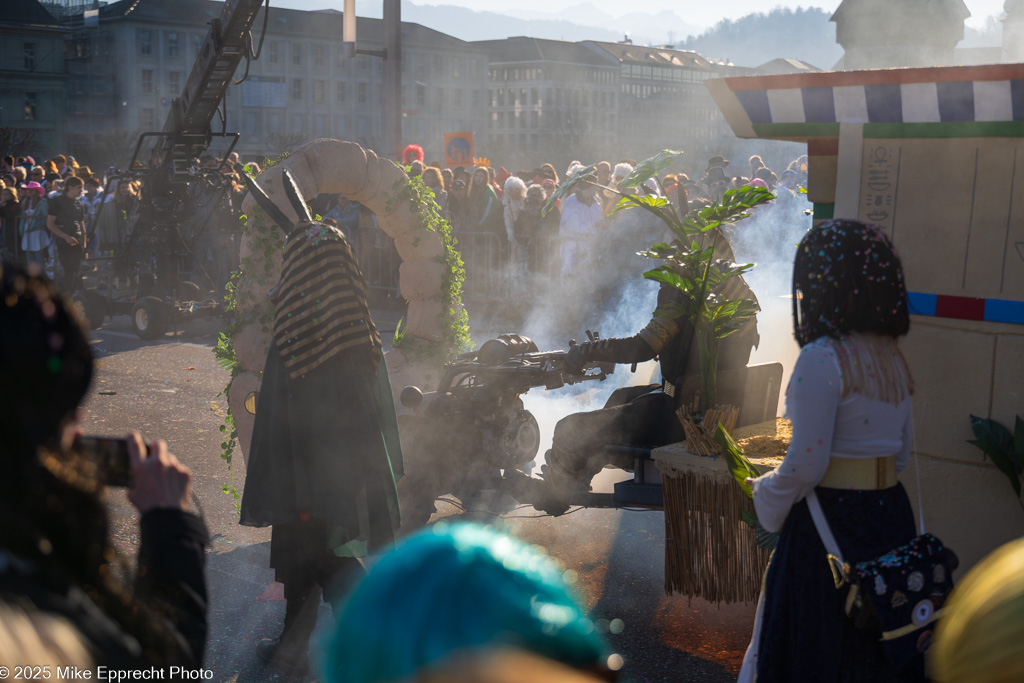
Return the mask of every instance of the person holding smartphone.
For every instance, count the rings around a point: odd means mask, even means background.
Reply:
[[[16,602],[37,612],[63,618],[77,629],[97,665],[123,669],[177,665],[196,669],[202,662],[207,630],[207,612],[204,549],[208,542],[207,528],[199,518],[187,512],[190,496],[191,475],[160,440],[146,445],[136,431],[126,437],[132,482],[127,495],[140,514],[140,545],[137,570],[127,571],[127,561],[109,544],[107,512],[102,497],[105,475],[102,465],[73,449],[75,438],[81,434],[79,406],[91,383],[93,358],[79,319],[68,301],[58,294],[49,280],[7,260],[0,267],[0,362],[0,520],[0,604]]]

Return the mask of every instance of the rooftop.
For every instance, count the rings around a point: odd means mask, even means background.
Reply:
[[[492,63],[548,61],[604,67],[616,67],[618,62],[608,55],[589,48],[583,43],[518,36],[500,40],[475,41],[471,43],[489,51]]]
[[[121,0],[101,8],[101,20],[119,20],[123,19],[193,25],[205,25],[220,15],[224,7],[223,3],[210,0]],[[340,40],[342,28],[342,13],[337,11],[305,11],[271,7],[268,30],[272,34],[289,33],[307,36]],[[402,38],[412,44],[459,49],[474,49],[473,44],[416,23],[402,22]],[[382,44],[384,36],[382,19],[357,17],[357,35],[360,42]],[[262,29],[263,13],[261,9],[253,28],[254,38],[258,40],[259,33]],[[11,0],[1,0],[5,3]]]
[[[36,0],[1,0],[0,5],[0,23],[9,24],[45,26],[59,26],[58,21]]]
[[[587,41],[588,44],[596,47],[608,53],[619,62],[630,62],[655,66],[679,66],[694,69],[702,69],[711,70],[715,66],[712,62],[692,51],[677,50],[664,47],[651,47],[626,43],[620,43],[600,41]]]

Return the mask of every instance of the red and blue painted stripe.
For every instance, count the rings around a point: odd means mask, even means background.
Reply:
[[[979,298],[909,292],[908,297],[909,310],[911,314],[958,319],[999,323],[1024,324],[1024,301],[1019,301],[985,298]]]

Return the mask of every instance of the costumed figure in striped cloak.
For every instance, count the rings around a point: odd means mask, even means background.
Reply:
[[[321,594],[333,605],[351,583],[363,574],[360,557],[392,543],[400,521],[396,482],[402,473],[402,457],[394,405],[379,335],[370,316],[366,286],[351,248],[339,229],[313,220],[288,171],[284,175],[285,192],[300,218],[295,226],[269,199],[250,177],[245,180],[260,207],[287,233],[280,280],[270,295],[275,305],[273,336],[268,352],[256,412],[241,511],[241,525],[272,527],[270,564],[283,587],[287,603],[282,636],[258,644],[260,657],[286,673],[299,676],[307,667],[308,640],[314,628]]]
[[[683,397],[677,396],[685,378],[699,374],[699,359],[695,344],[695,329],[686,316],[670,319],[656,316],[637,334],[627,338],[611,338],[585,342],[571,347],[564,361],[565,371],[579,375],[585,362],[592,361],[635,364],[656,358],[660,360],[662,384],[626,387],[614,391],[602,409],[568,415],[555,425],[551,449],[546,452],[543,476],[551,487],[540,508],[555,515],[567,510],[573,493],[589,491],[592,478],[609,463],[630,470],[633,466],[633,455],[612,455],[605,450],[608,445],[651,448],[685,440],[685,433],[675,414]],[[717,372],[743,369],[760,340],[755,316],[736,332],[719,341]],[[740,275],[727,280],[717,294],[726,300],[745,299],[757,303],[756,296]],[[658,310],[671,303],[682,303],[682,296],[676,287],[662,283],[658,296]],[[724,260],[734,261],[733,251],[727,239],[719,230],[715,230],[715,254]]]

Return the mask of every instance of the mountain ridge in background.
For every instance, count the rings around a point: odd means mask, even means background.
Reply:
[[[522,36],[571,41],[595,40],[608,41],[621,41],[627,33],[633,41],[639,44],[666,44],[671,38],[677,41],[689,34],[700,29],[698,25],[686,22],[672,11],[664,11],[654,14],[631,12],[619,18],[612,17],[586,2],[562,10],[550,12],[529,12],[527,16],[518,16],[491,9],[481,11],[450,5],[418,5],[408,0],[402,0],[402,20],[417,23],[467,41],[502,39],[512,36]],[[380,19],[382,12],[382,3],[378,0],[357,0],[357,15]]]
[[[844,51],[835,41],[835,25],[829,21],[832,13],[818,8],[799,9],[777,8],[768,12],[750,14],[735,20],[724,19],[700,35],[691,35],[679,44],[680,48],[695,51],[707,58],[727,61],[737,65],[754,67],[780,57],[801,60],[822,69],[829,69],[842,58]]]
[[[829,21],[832,12],[819,8],[776,8],[766,12],[753,13],[736,19],[725,19],[706,29],[685,21],[672,11],[666,10],[655,14],[634,11],[617,18],[584,1],[564,9],[546,12],[529,12],[528,17],[503,13],[499,6],[483,11],[448,5],[418,5],[410,0],[402,0],[402,18],[468,41],[501,39],[513,36],[522,36],[571,41],[593,40],[615,42],[627,37],[639,45],[663,45],[674,43],[679,49],[692,50],[710,59],[727,61],[740,66],[755,67],[779,58],[796,59],[826,70],[834,67],[843,55],[843,49],[835,41],[835,25]],[[980,30],[967,26],[961,47],[998,45],[1001,32],[995,17],[991,17]],[[379,0],[357,0],[357,13],[361,16],[381,18],[382,4]]]

